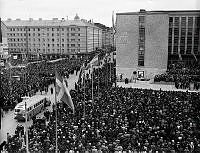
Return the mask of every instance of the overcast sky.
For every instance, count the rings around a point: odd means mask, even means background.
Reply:
[[[139,11],[140,9],[153,10],[193,10],[200,9],[200,0],[0,0],[0,15],[4,21],[8,18],[14,19],[18,18],[25,19],[33,18],[36,19],[40,18],[47,19],[57,18],[61,19],[62,18],[66,18],[73,19],[77,12],[78,16],[87,20],[93,19],[93,21],[105,24],[107,26],[112,26],[112,10],[116,13],[123,12],[130,12]]]

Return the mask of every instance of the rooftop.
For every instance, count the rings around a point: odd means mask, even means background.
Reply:
[[[27,27],[25,26],[30,27],[51,27],[68,26],[75,26],[94,27],[98,28],[98,27],[91,23],[86,21],[86,20],[83,19],[79,20],[80,19],[72,20],[67,20],[61,19],[63,20],[58,20],[58,18],[53,18],[53,20],[42,20],[41,18],[38,20],[34,20],[31,18],[28,20],[23,20],[19,19],[13,20],[10,19],[3,21],[6,26],[9,27]]]
[[[164,10],[166,11],[162,10],[151,11],[147,11],[144,9],[140,9],[140,11],[136,12],[128,12],[120,13],[116,13],[116,15],[131,15],[146,14],[167,14],[171,15],[178,14],[176,15],[183,14],[196,14],[200,15],[200,10]]]

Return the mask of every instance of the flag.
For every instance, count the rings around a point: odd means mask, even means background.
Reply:
[[[56,74],[56,87],[57,101],[61,101],[67,104],[73,111],[73,114],[75,110],[74,105],[72,101],[72,99],[68,89],[64,80],[58,73],[57,71]]]
[[[114,10],[112,13],[112,24],[113,34],[117,33],[116,32],[116,29],[114,19]]]
[[[93,66],[98,66],[99,64],[98,55],[97,55],[89,62],[91,63],[88,63],[87,67],[86,65],[86,70],[87,70]]]

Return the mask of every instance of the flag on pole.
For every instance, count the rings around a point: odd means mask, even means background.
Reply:
[[[56,87],[57,101],[61,101],[67,104],[73,111],[73,114],[75,110],[74,105],[72,101],[72,99],[68,89],[64,80],[58,73],[57,71],[56,74]]]
[[[97,55],[89,62],[91,63],[88,63],[87,67],[86,65],[86,70],[87,70],[93,66],[98,66],[99,64],[98,55]]]
[[[117,33],[116,32],[116,30],[114,18],[114,10],[112,13],[112,24],[113,34]]]

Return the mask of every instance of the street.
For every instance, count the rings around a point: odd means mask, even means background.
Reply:
[[[14,119],[14,110],[13,110],[6,113],[4,111],[4,117],[2,119],[2,127],[0,131],[0,143],[7,140],[7,133],[10,133],[8,134],[13,135],[15,132],[15,128],[16,130],[17,125],[23,125],[24,127],[25,123],[23,122],[16,122],[18,121]],[[75,72],[74,74],[69,76],[68,83],[68,88],[69,90],[74,89],[75,85],[75,82],[77,82],[79,73],[78,73],[76,77]],[[50,85],[48,88],[47,96],[48,94],[51,101],[51,103],[52,105],[55,101],[55,90],[54,85]],[[38,113],[37,118],[39,118],[43,116],[43,112],[39,114]],[[28,123],[28,127],[32,125],[32,120],[31,120],[26,123]],[[47,109],[51,111],[52,110],[52,106],[47,107]],[[53,88],[53,94],[51,94],[51,88]],[[39,92],[35,94],[41,94]],[[43,92],[42,94],[44,94]]]

